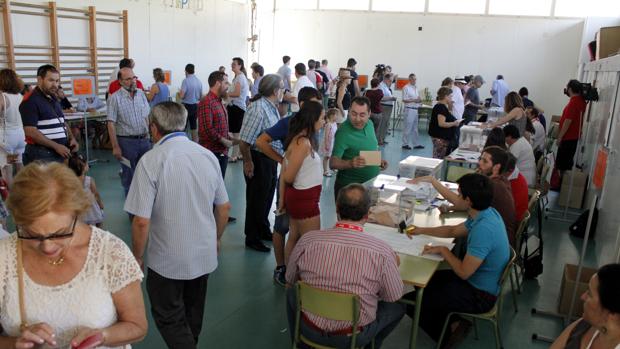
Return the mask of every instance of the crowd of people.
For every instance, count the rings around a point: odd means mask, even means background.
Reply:
[[[223,66],[208,75],[206,94],[193,64],[187,64],[178,97],[182,103],[172,102],[162,69],[153,69],[154,83],[147,92],[134,73],[134,60],[122,59],[108,88],[105,119],[114,157],[119,160],[121,182],[126,198],[123,209],[131,218],[131,247],[101,228],[105,220],[104,205],[93,178],[88,176],[89,164],[79,153],[79,135],[72,132],[62,112],[72,108],[59,86],[60,71],[52,65],[42,65],[37,72],[37,86],[22,97],[24,84],[13,70],[0,70],[1,107],[3,119],[2,175],[10,188],[5,216],[11,213],[17,232],[0,241],[0,275],[6,286],[0,288],[0,348],[30,348],[38,345],[84,347],[120,347],[141,340],[148,333],[141,283],[144,277],[155,324],[169,348],[196,348],[202,327],[209,275],[217,269],[221,239],[228,224],[235,221],[224,181],[229,163],[241,161],[245,184],[244,246],[253,251],[271,252],[265,241],[272,241],[276,265],[272,279],[282,287],[299,281],[330,291],[357,294],[361,299],[359,328],[303,311],[301,330],[305,337],[323,345],[347,347],[355,330],[358,346],[378,348],[405,315],[413,316],[414,309],[396,301],[415,297],[415,293],[404,294],[399,270],[400,258],[386,243],[363,231],[370,211],[370,193],[361,185],[389,167],[385,159],[370,165],[360,152],[380,150],[385,143],[396,98],[392,90],[397,79],[390,66],[377,65],[368,90],[359,85],[355,58],[333,75],[326,59],[291,65],[291,57],[285,56],[277,73],[270,74],[258,63],[251,64],[251,80],[241,57],[231,59],[231,77]],[[437,342],[449,312],[484,313],[493,307],[499,297],[501,276],[509,261],[518,225],[528,208],[528,188],[536,183],[536,162],[545,147],[546,121],[524,87],[517,93],[498,75],[492,86],[490,104],[506,111],[499,120],[480,124],[490,130],[475,173],[460,177],[456,194],[432,176],[411,179],[412,183],[428,182],[451,204],[441,211],[465,211],[468,219],[459,225],[428,228],[412,226],[407,234],[456,238],[457,249],[428,245],[423,253],[440,254],[452,268],[436,272],[428,285],[423,299],[420,325]],[[569,327],[553,346],[559,348],[581,343],[619,343],[620,311],[614,295],[620,292],[618,264],[601,267],[583,297],[586,307],[583,318]],[[480,75],[443,80],[428,124],[435,158],[443,158],[458,146],[459,127],[475,120],[481,103],[478,89],[486,82]],[[584,107],[578,82],[570,81],[566,93],[572,98],[560,121],[558,170],[570,170]],[[422,101],[413,72],[402,90],[404,110],[402,150],[424,149],[418,133],[418,112]],[[320,205],[324,179],[333,175],[337,225],[322,231]],[[454,317],[442,347],[456,346],[471,323]],[[294,287],[287,288],[287,312],[292,338],[298,304]],[[102,108],[95,98],[78,103],[83,110]],[[277,210],[273,229],[268,217],[275,198]]]

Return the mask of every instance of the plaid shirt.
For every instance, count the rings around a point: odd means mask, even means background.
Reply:
[[[220,98],[210,91],[198,104],[197,115],[199,139],[199,144],[215,153],[227,154],[228,148],[219,141],[222,137],[229,139],[228,116]]]
[[[253,150],[258,150],[255,146],[256,140],[262,132],[276,124],[280,119],[279,113],[275,105],[265,97],[263,97],[250,104],[244,116],[242,127],[240,133],[240,139],[251,146]],[[280,154],[283,154],[283,144],[279,141],[273,141],[271,145],[274,150]]]
[[[107,109],[107,121],[111,121],[115,123],[116,132],[117,136],[128,136],[149,135],[149,124],[148,117],[150,110],[147,98],[142,90],[138,89],[132,99],[128,91],[122,88],[110,97],[109,97]]]

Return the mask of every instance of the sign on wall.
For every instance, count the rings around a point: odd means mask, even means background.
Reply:
[[[83,76],[79,77],[72,77],[71,81],[72,95],[75,97],[92,97],[96,94],[95,91],[95,81],[94,76]]]
[[[171,70],[165,70],[164,73],[164,83],[167,85],[171,85]]]

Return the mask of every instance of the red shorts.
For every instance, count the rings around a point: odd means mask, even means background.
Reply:
[[[320,185],[307,189],[300,190],[288,185],[285,191],[285,202],[286,210],[290,218],[295,219],[304,219],[314,217],[320,215],[319,203],[322,185]]]

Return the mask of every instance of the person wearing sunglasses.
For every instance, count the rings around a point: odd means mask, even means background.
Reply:
[[[7,203],[16,225],[16,233],[0,241],[0,278],[4,284],[0,291],[0,348],[67,347],[93,348],[98,347],[120,347],[140,340],[146,335],[147,327],[143,297],[140,284],[144,274],[125,243],[110,233],[81,222],[80,217],[90,209],[90,201],[78,179],[68,167],[57,163],[34,163],[25,167],[16,177]]]

